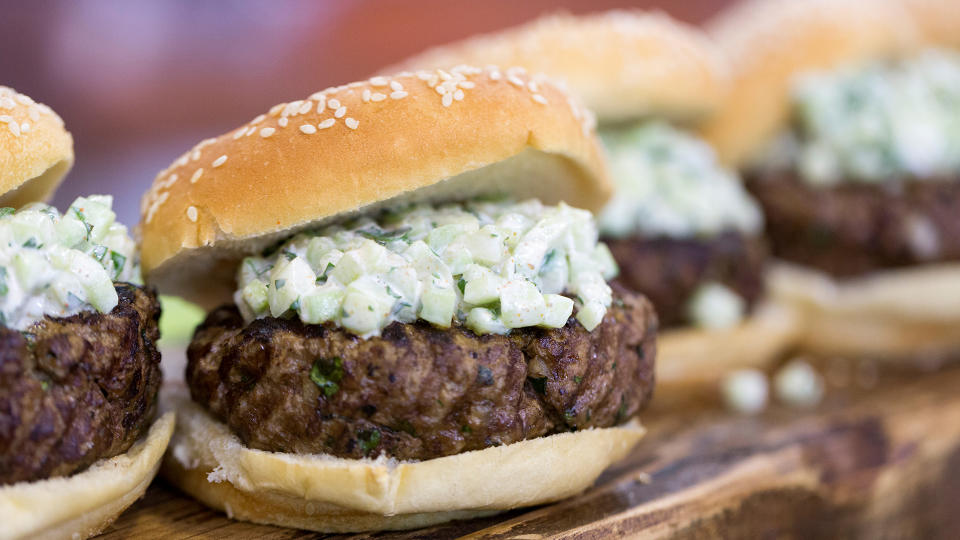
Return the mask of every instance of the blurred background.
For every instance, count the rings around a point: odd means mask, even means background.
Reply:
[[[279,102],[301,98],[317,90],[369,76],[379,68],[431,46],[522,23],[542,14],[558,11],[585,13],[615,8],[655,6],[682,20],[700,24],[731,0],[554,0],[314,0],[240,0],[228,1],[165,0],[0,0],[0,82],[53,107],[64,119],[75,140],[76,165],[53,202],[63,209],[79,194],[112,193],[120,220],[132,226],[139,220],[139,199],[157,172],[199,140],[230,130]]]

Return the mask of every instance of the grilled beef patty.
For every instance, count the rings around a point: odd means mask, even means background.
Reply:
[[[116,284],[119,304],[108,314],[88,312],[61,318],[46,317],[24,332],[0,326],[0,485],[69,475],[81,471],[96,461],[123,453],[148,429],[156,410],[156,397],[161,382],[160,359],[155,343],[159,336],[158,321],[161,308],[154,292],[128,284]]]
[[[838,277],[859,276],[875,270],[960,259],[960,178],[875,184],[848,182],[829,187],[818,187],[807,184],[793,172],[780,170],[753,174],[748,177],[748,187],[765,210],[767,232],[775,255],[787,260],[819,269]]]
[[[647,299],[614,286],[615,301],[600,325],[589,333],[573,318],[561,329],[518,328],[507,335],[477,335],[461,327],[441,329],[422,322],[389,324],[379,337],[362,339],[331,325],[305,325],[297,319],[262,318],[246,325],[234,305],[212,312],[197,331],[188,352],[187,380],[193,399],[223,421],[251,448],[292,453],[323,453],[348,458],[370,457],[382,454],[405,460],[424,460],[572,430],[621,424],[635,414],[652,396],[657,319]]]
[[[711,238],[632,237],[603,239],[610,249],[620,268],[620,274],[615,280],[628,288],[642,293],[653,302],[662,327],[675,327],[689,324],[688,307],[691,298],[702,284],[713,282],[723,284],[741,296],[751,308],[763,294],[763,269],[766,258],[766,248],[761,239],[748,237],[736,232],[726,232]]]

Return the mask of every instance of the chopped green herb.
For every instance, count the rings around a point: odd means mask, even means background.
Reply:
[[[126,256],[111,250],[110,252],[110,256],[114,266],[114,274],[113,278],[114,280],[118,279],[125,265],[127,260]]]
[[[574,379],[575,383],[579,384],[582,383],[582,379],[583,380],[581,376],[574,376]]]
[[[316,278],[316,284],[323,284],[327,282],[329,274],[336,266],[332,263],[328,263],[321,275]]]
[[[617,422],[621,422],[622,420],[626,418],[627,411],[627,407],[625,399],[625,395],[621,394],[620,402],[620,406],[617,412]]]
[[[32,237],[26,241],[23,245],[23,247],[31,248],[35,248],[39,247],[38,241],[33,237]]]
[[[372,312],[374,311],[374,307],[372,305],[368,305],[368,311]]]
[[[286,281],[286,279],[279,279],[275,280],[274,285],[276,290],[282,289],[285,285]]]
[[[556,249],[552,249],[547,252],[542,263],[541,268],[545,268],[550,265],[552,261],[556,255]]]
[[[15,211],[15,209],[11,207],[3,207],[1,208],[0,209],[0,217],[4,217],[10,215],[12,215]]]
[[[293,311],[297,311],[300,309],[301,305],[301,297],[297,296],[299,297],[290,305],[289,310]]]
[[[463,294],[465,290],[466,281],[464,278],[460,278],[457,284],[461,294]]]
[[[0,296],[3,296],[9,293],[9,288],[7,283],[7,279],[8,275],[6,267],[0,267]]]
[[[292,261],[293,259],[298,258],[296,254],[288,250],[283,250],[283,254],[287,259],[288,260]]]
[[[411,227],[401,227],[388,231],[372,226],[366,229],[362,229],[355,231],[360,235],[378,242],[379,244],[402,239],[411,231]]]
[[[461,430],[461,432],[469,434],[472,433],[472,428],[468,425],[464,424],[466,425],[462,425]]]
[[[338,357],[334,357],[329,359],[319,358],[314,362],[310,372],[310,378],[320,389],[327,398],[331,397],[339,391],[339,383],[342,379],[344,374],[342,362],[342,358]]]
[[[44,380],[40,381],[40,382],[42,390],[46,391],[47,390],[49,389],[49,382]]]
[[[85,239],[89,241],[89,236],[92,230],[93,226],[87,222],[86,218],[82,211],[75,207],[70,208],[73,212],[75,217],[85,226],[86,232]]]
[[[379,430],[375,428],[368,430],[361,430],[358,434],[358,438],[361,450],[363,451],[364,455],[367,455],[379,445],[381,438],[381,434]]]

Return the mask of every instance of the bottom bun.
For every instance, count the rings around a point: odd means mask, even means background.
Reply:
[[[174,429],[174,413],[167,413],[153,423],[147,435],[139,440],[125,453],[96,463],[84,471],[71,476],[31,482],[22,482],[0,488],[0,539],[28,538],[33,539],[86,538],[99,534],[117,518],[124,510],[141,497],[156,474]]]
[[[941,264],[875,273],[865,277],[839,282],[820,272],[787,264],[779,264],[771,271],[770,290],[778,299],[792,304],[802,311],[806,322],[799,345],[810,353],[826,356],[839,356],[915,363],[946,359],[960,355],[960,264]]]
[[[386,458],[353,460],[320,455],[300,455],[261,451],[248,448],[224,425],[190,400],[183,387],[168,390],[164,396],[165,406],[176,407],[179,420],[162,473],[189,494],[235,519],[332,533],[417,528],[447,521],[488,515],[518,507],[540,504],[567,498],[589,488],[604,469],[625,456],[643,435],[644,429],[635,423],[619,427],[565,433],[419,462],[402,462]]]
[[[710,330],[689,328],[663,331],[658,338],[656,372],[657,384],[656,401],[676,389],[683,389],[693,385],[708,385],[715,386],[722,377],[733,370],[748,368],[763,369],[794,345],[802,330],[802,319],[799,312],[791,306],[766,302],[757,307],[752,316],[736,326],[728,329]]]

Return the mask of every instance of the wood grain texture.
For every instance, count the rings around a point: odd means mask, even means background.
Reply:
[[[447,538],[461,536],[522,539],[563,538],[585,539],[641,535],[649,537],[706,538],[856,537],[861,538],[960,538],[960,367],[931,374],[884,374],[869,380],[872,390],[857,388],[847,376],[842,388],[832,385],[824,402],[814,411],[803,412],[774,407],[755,419],[731,416],[706,400],[668,411],[655,407],[644,418],[650,432],[631,456],[605,473],[592,490],[577,498],[544,507],[520,510],[489,518],[454,523],[411,532],[345,536],[336,538]],[[323,535],[235,522],[186,498],[160,482],[107,532],[104,538],[319,538]]]

